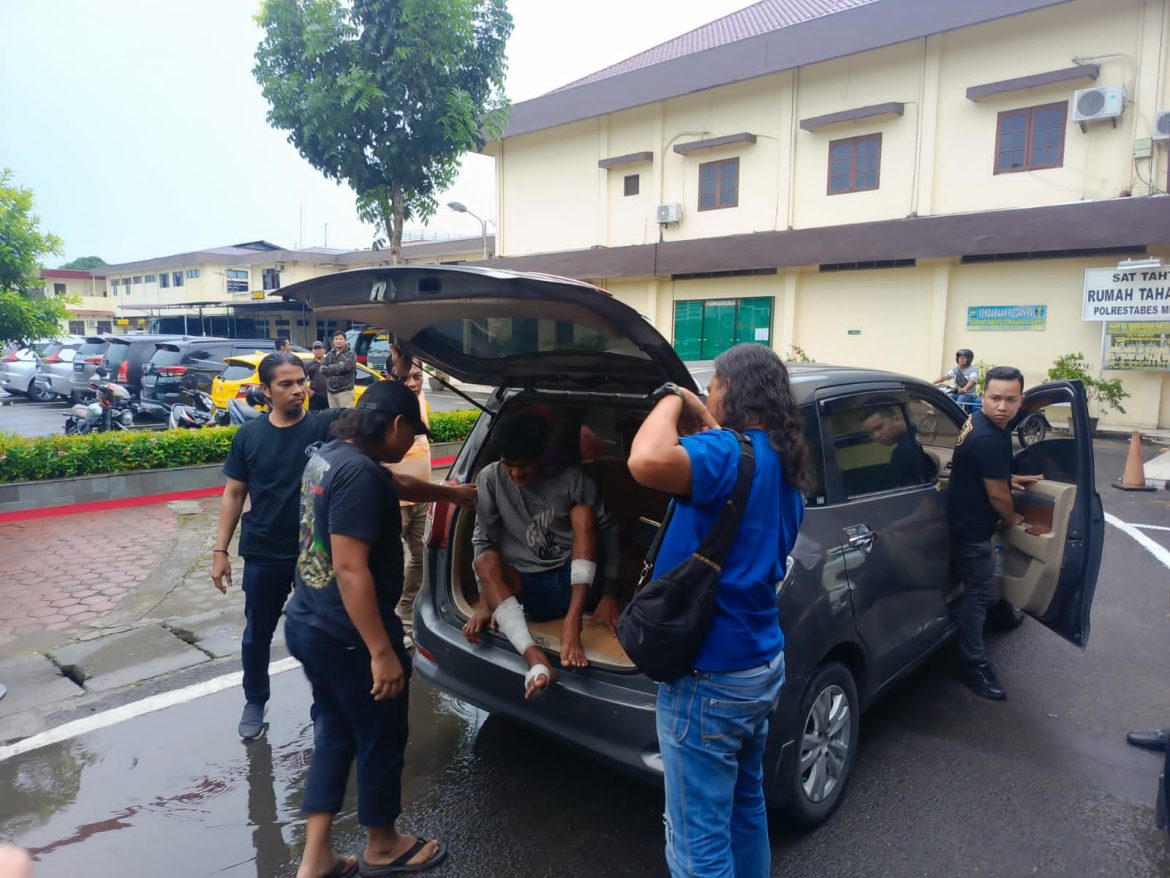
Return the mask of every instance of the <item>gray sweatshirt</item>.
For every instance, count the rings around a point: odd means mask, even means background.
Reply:
[[[477,477],[476,519],[472,537],[474,553],[477,557],[487,551],[498,551],[516,570],[527,573],[547,571],[561,567],[571,559],[573,536],[570,512],[575,505],[591,505],[596,509],[600,556],[605,569],[601,573],[609,583],[617,576],[617,533],[615,524],[604,512],[594,484],[577,466],[570,466],[556,473],[543,472],[529,488],[521,490],[496,461],[482,468]]]

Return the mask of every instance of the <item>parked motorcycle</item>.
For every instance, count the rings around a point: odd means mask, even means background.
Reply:
[[[229,400],[228,412],[229,422],[234,425],[242,425],[261,416],[267,409],[268,401],[258,386],[251,386],[247,391],[243,400],[236,398]]]
[[[173,429],[180,428],[195,429],[207,426],[217,426],[226,425],[229,420],[228,412],[219,410],[208,393],[193,387],[187,391],[192,398],[192,404],[176,403],[171,407],[168,418],[168,428]]]
[[[99,367],[90,380],[90,388],[95,394],[94,402],[74,404],[65,417],[64,434],[70,435],[117,430],[127,430],[133,426],[134,413],[129,392],[124,386],[107,380],[109,372],[103,367]]]

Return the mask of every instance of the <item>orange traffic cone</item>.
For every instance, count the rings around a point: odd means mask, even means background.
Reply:
[[[1139,431],[1133,431],[1126,463],[1123,475],[1119,483],[1115,483],[1114,487],[1128,491],[1151,491],[1156,490],[1151,486],[1147,486],[1144,473],[1144,466],[1141,455],[1140,436]]]

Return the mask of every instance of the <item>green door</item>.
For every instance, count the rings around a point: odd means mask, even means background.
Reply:
[[[741,342],[758,343],[770,346],[773,301],[772,297],[754,297],[745,299],[717,299],[701,301],[676,301],[674,313],[674,348],[683,361],[711,360],[733,345]]]
[[[736,333],[736,321],[738,306],[738,301],[734,299],[721,299],[704,301],[703,325],[701,355],[701,360],[711,360],[733,345]]]
[[[771,345],[771,330],[773,299],[769,297],[758,297],[740,300],[737,318],[735,342],[761,343],[767,345]]]
[[[701,359],[701,344],[703,329],[703,302],[699,301],[675,301],[673,345],[680,358],[685,361]]]

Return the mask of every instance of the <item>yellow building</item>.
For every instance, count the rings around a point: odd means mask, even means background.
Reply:
[[[68,306],[69,316],[60,329],[64,332],[76,335],[87,335],[113,332],[115,312],[108,294],[106,278],[101,270],[43,269],[40,278],[44,282],[43,293],[46,297],[68,297],[72,301]]]
[[[1099,369],[1105,347],[1104,322],[1082,320],[1086,270],[1138,259],[1152,295],[1169,293],[1170,233],[1167,150],[1170,124],[1170,0],[766,0],[543,96],[515,105],[504,137],[486,148],[496,159],[499,212],[497,265],[584,278],[603,286],[653,321],[686,359],[708,359],[737,340],[765,341],[786,357],[797,347],[818,361],[879,367],[934,379],[952,364],[955,349],[969,346],[984,364],[1017,364],[1031,384],[1040,383],[1056,355],[1081,351]],[[1170,358],[1147,354],[1114,363],[1137,365],[1119,375],[1132,395],[1122,413],[1104,421],[1146,427],[1170,427],[1170,373],[1150,367]]]
[[[287,336],[295,343],[307,346],[337,330],[349,327],[332,320],[319,320],[309,311],[280,297],[282,288],[303,280],[343,270],[389,264],[389,251],[312,248],[289,250],[262,240],[102,267],[119,323],[124,328],[245,338]],[[403,241],[404,260],[417,263],[459,262],[482,257],[483,239],[478,237]]]

